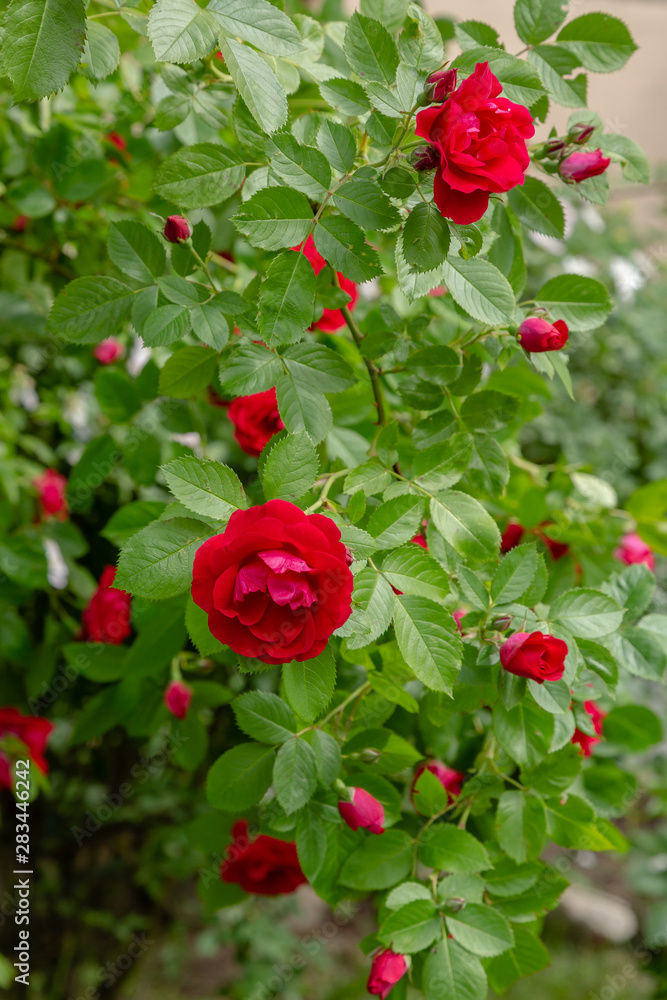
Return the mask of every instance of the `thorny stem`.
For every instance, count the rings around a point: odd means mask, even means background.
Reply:
[[[317,728],[319,728],[325,724],[344,709],[349,704],[359,697],[366,693],[371,687],[370,682],[366,682],[350,694],[343,702],[338,705],[319,722]]]

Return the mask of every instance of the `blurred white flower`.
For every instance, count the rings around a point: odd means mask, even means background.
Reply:
[[[635,301],[636,293],[646,282],[646,278],[640,269],[628,258],[619,256],[614,256],[611,261],[609,266],[612,278],[614,282],[616,293],[621,302],[625,304],[631,304]]]
[[[141,337],[137,337],[133,344],[128,357],[126,367],[129,375],[136,378],[143,368],[150,359],[152,355],[151,349],[145,346]]]
[[[67,584],[69,576],[69,569],[62,554],[62,552],[57,542],[49,538],[43,538],[43,544],[47,561],[47,578],[50,585],[55,589],[64,589]]]
[[[582,256],[569,255],[563,258],[562,264],[563,272],[570,274],[576,274],[587,277],[594,277],[597,273],[597,266],[589,259]]]

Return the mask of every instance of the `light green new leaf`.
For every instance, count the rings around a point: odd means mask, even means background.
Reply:
[[[189,63],[208,55],[217,44],[218,26],[215,18],[190,0],[157,0],[148,17],[147,32],[157,60],[174,63]]]

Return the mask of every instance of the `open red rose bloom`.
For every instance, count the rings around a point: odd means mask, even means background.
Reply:
[[[434,200],[442,215],[459,224],[469,224],[478,221],[487,209],[490,192],[505,192],[523,183],[529,161],[526,140],[532,138],[535,131],[532,117],[527,108],[500,97],[502,86],[489,68],[488,63],[480,63],[466,80],[462,82],[443,105],[424,109],[416,115],[416,134],[430,142],[440,154],[440,166],[436,170],[434,186]]]
[[[320,514],[307,515],[295,505],[283,500],[273,500],[268,503],[233,513],[225,531],[203,543],[196,553],[193,570],[192,597],[208,615],[208,624],[213,635],[240,655],[257,658],[266,663],[276,664],[313,658],[322,652],[331,634],[347,620],[350,614],[353,578],[346,561],[346,548],[340,540],[340,531],[330,519]]]
[[[344,326],[346,322],[341,309],[325,308],[320,318],[312,324],[311,329],[316,328],[326,333],[334,332]],[[317,249],[311,234],[304,243],[291,249],[301,251],[310,263],[317,276],[326,266],[327,262]],[[340,289],[350,297],[347,306],[351,312],[355,308],[358,298],[358,292],[356,284],[341,273],[337,272]]]
[[[261,835],[251,842],[248,836],[248,824],[246,820],[238,820],[232,828],[233,843],[227,848],[226,857],[221,866],[220,877],[224,882],[239,884],[246,892],[262,895],[273,896],[292,892],[300,885],[307,881],[300,867],[295,844],[265,835]]]
[[[557,638],[538,631],[531,633],[517,632],[510,636],[500,647],[500,658],[503,668],[510,673],[533,680],[540,684],[546,681],[559,681],[564,674],[564,662],[568,652],[567,643]]]
[[[275,387],[263,392],[251,395],[238,397],[229,404],[228,415],[234,426],[234,437],[242,449],[249,455],[259,456],[270,439],[284,428],[278,409]]]
[[[52,723],[43,718],[34,716],[24,716],[16,707],[2,707],[0,711],[0,740],[6,736],[14,736],[25,745],[26,753],[43,774],[48,773],[48,767],[45,755],[46,744],[49,736],[54,727]],[[0,787],[12,788],[12,782],[10,760],[6,754],[0,751]]]

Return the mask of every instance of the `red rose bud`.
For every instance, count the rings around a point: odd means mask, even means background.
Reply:
[[[259,836],[251,842],[248,835],[248,824],[246,820],[238,820],[232,828],[233,843],[227,847],[220,871],[222,881],[240,885],[246,892],[260,895],[273,896],[290,893],[307,880],[302,871],[299,863],[295,844],[264,835]]]
[[[277,499],[232,514],[224,531],[205,541],[196,552],[193,570],[192,595],[195,603],[207,613],[209,628],[214,636],[241,656],[255,657],[269,664],[308,660],[320,654],[332,633],[348,620],[351,610],[353,582],[339,530],[329,517],[319,514],[307,514],[291,502]]]
[[[169,683],[164,694],[164,702],[169,712],[179,719],[183,719],[187,716],[193,693],[191,688],[181,681],[176,680]]]
[[[501,553],[505,554],[520,544],[522,538],[525,532],[524,527],[518,523],[514,522],[510,522],[502,534],[501,539]]]
[[[98,586],[82,616],[83,628],[81,637],[98,643],[121,644],[131,633],[130,617],[131,594],[112,587],[116,574],[116,568],[108,564],[103,571]]]
[[[28,222],[28,216],[24,215],[20,215],[15,217],[10,227],[13,232],[24,232],[27,226]]]
[[[559,174],[566,181],[578,183],[587,179],[604,173],[610,164],[611,160],[603,156],[601,149],[589,152],[583,151],[574,152],[559,163]]]
[[[127,142],[125,138],[117,132],[113,131],[114,132],[109,133],[107,138],[112,145],[118,150],[122,152],[127,151]]]
[[[534,531],[535,535],[545,544],[549,551],[552,558],[556,561],[565,556],[569,551],[569,545],[552,538],[544,532],[539,530],[539,528],[553,526],[553,521],[543,521]]]
[[[335,309],[325,308],[321,317],[309,329],[318,329],[326,333],[333,333],[347,324],[341,309]],[[290,249],[298,252],[302,252],[311,265],[317,276],[328,264],[316,248],[312,234],[304,243]],[[336,273],[341,290],[349,296],[348,309],[353,312],[358,300],[358,294],[357,285],[352,281],[344,276],[340,271]]]
[[[164,232],[164,236],[170,243],[175,244],[180,243],[190,238],[191,234],[190,227],[186,219],[180,216],[170,216],[165,223]]]
[[[338,805],[339,813],[347,825],[354,831],[360,828],[364,829],[373,834],[384,834],[384,819],[385,813],[383,805],[372,795],[362,788],[354,787],[348,790],[351,794],[351,801],[339,800]]]
[[[124,347],[115,337],[109,337],[99,343],[93,350],[94,357],[103,365],[108,365],[113,363],[124,354]]]
[[[259,456],[265,446],[272,437],[284,428],[278,409],[275,387],[264,392],[237,398],[230,403],[227,410],[228,416],[234,425],[234,436],[237,442],[246,453],[253,456]]]
[[[419,778],[424,771],[427,770],[436,777],[447,793],[447,799],[448,803],[452,803],[461,793],[463,783],[465,779],[465,774],[450,768],[442,762],[435,760],[431,760],[426,763],[422,763],[417,767],[413,781],[411,791],[413,802],[415,798],[420,792],[415,788]]]
[[[595,131],[595,126],[591,124],[581,123],[576,123],[570,130],[568,134],[568,141],[581,145],[587,142]]]
[[[511,626],[512,622],[512,616],[508,615],[501,615],[494,619],[491,624],[494,629],[498,631],[505,631]]]
[[[644,564],[653,572],[655,569],[655,557],[652,550],[637,533],[629,533],[622,538],[621,543],[614,551],[614,556],[627,565],[640,564]]]
[[[595,736],[590,735],[576,728],[571,740],[572,743],[580,745],[582,756],[587,757],[592,755],[593,747],[599,743],[603,728],[603,720],[606,714],[600,710],[598,706],[592,701],[585,701],[583,707],[592,720]]]
[[[462,618],[468,613],[464,610],[460,609],[453,611],[452,615],[455,621],[457,630],[459,634],[463,635],[463,630],[460,625]]]
[[[375,954],[366,988],[370,994],[385,1000],[393,988],[406,972],[408,967],[404,956],[395,953],[389,948]]]
[[[432,73],[428,78],[424,86],[424,94],[429,103],[441,103],[456,89],[457,81],[457,68],[436,71]]]
[[[533,680],[541,684],[545,681],[559,681],[564,673],[564,661],[569,649],[565,642],[552,636],[537,631],[532,633],[515,633],[506,640],[500,648],[500,658],[503,668],[510,673]]]
[[[423,109],[416,115],[416,134],[434,146],[441,158],[434,180],[434,200],[441,214],[459,224],[475,223],[482,217],[488,206],[490,193],[506,192],[523,183],[525,172],[531,162],[525,141],[533,137],[535,131],[532,117],[528,109],[501,96],[502,86],[489,68],[488,63],[478,63],[471,75],[454,90],[444,104]]]
[[[421,146],[413,151],[411,159],[412,165],[417,172],[424,172],[434,170],[440,165],[440,156],[437,151],[433,146]]]
[[[0,711],[0,741],[6,736],[15,736],[25,745],[26,753],[42,773],[48,773],[48,765],[44,755],[47,741],[50,734],[53,729],[53,724],[46,719],[34,716],[23,716],[16,707],[2,707]],[[0,787],[12,788],[12,783],[10,761],[8,755],[0,751]]]
[[[517,337],[524,349],[530,353],[540,353],[561,350],[567,343],[569,334],[568,327],[563,320],[559,320],[552,324],[540,317],[532,317],[523,321],[518,330]]]
[[[68,513],[66,497],[67,479],[54,469],[48,469],[32,482],[38,491],[41,514],[43,518],[56,516],[60,520],[66,520]]]

